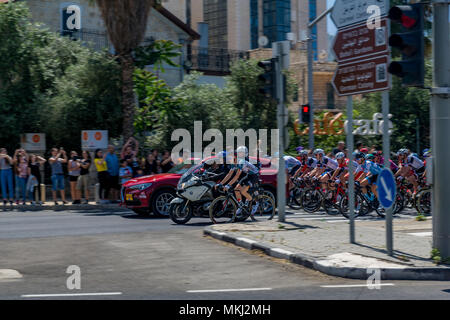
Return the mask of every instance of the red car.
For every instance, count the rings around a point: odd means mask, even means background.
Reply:
[[[132,210],[139,215],[146,215],[152,212],[157,216],[168,217],[169,207],[170,201],[174,198],[179,179],[188,170],[196,164],[188,163],[184,163],[175,166],[167,173],[158,174],[131,179],[123,185],[121,192],[122,198],[122,205]],[[264,158],[260,159],[262,165],[260,177],[263,188],[276,199],[276,192],[277,174],[276,170],[270,168],[270,159]]]

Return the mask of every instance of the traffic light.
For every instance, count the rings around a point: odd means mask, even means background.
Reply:
[[[259,92],[267,97],[270,97],[276,100],[277,96],[276,78],[275,67],[275,63],[274,59],[269,59],[258,62],[258,66],[264,69],[264,72],[258,76],[258,80],[261,82],[261,86]]]
[[[423,4],[411,4],[407,5],[394,6],[390,9],[388,16],[393,21],[401,24],[401,33],[392,34],[389,38],[389,45],[400,50],[402,55],[402,60],[391,62],[388,68],[388,72],[401,78],[403,86],[412,86],[423,87],[424,83],[424,9]]]
[[[305,123],[309,123],[311,118],[310,107],[310,105],[309,104],[305,104],[301,106],[301,113],[302,117],[301,122]]]

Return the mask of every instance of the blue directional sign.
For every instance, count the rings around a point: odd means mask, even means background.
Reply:
[[[396,196],[396,186],[395,179],[390,169],[384,168],[378,176],[377,183],[378,199],[383,208],[388,209],[394,204]]]

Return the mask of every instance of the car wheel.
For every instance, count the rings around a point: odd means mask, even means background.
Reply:
[[[153,197],[152,204],[152,208],[154,215],[155,215],[159,217],[169,217],[170,205],[170,203],[175,196],[175,192],[173,190],[169,189],[163,189],[156,192]]]

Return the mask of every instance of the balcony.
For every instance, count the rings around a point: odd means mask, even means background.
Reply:
[[[230,74],[231,63],[241,59],[248,60],[250,57],[249,52],[245,51],[211,48],[207,48],[188,46],[186,56],[184,60],[184,66],[187,71],[200,71],[207,75],[216,75],[221,76]]]

